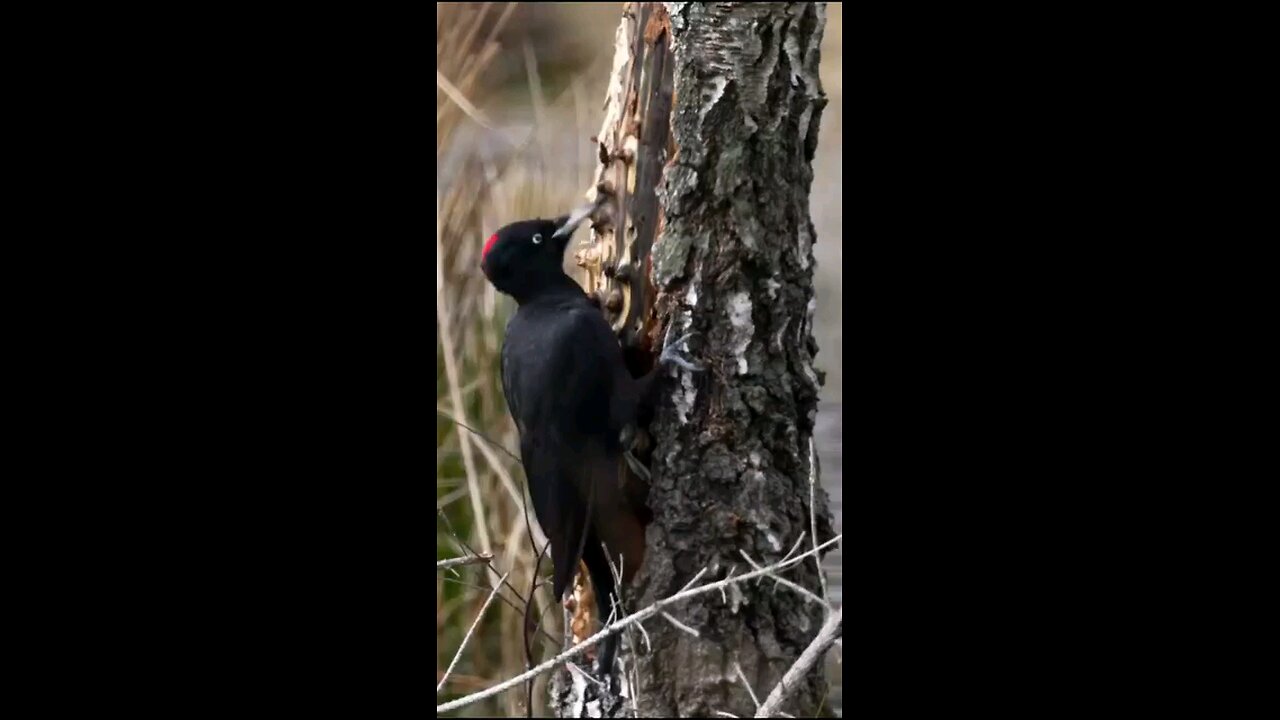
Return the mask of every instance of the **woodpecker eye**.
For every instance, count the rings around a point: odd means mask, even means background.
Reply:
[[[531,241],[535,244],[540,244],[542,241],[542,234],[534,234]]]

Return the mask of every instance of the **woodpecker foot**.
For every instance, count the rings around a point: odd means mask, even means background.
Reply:
[[[677,349],[682,344],[692,337],[699,335],[697,332],[690,332],[666,346],[662,352],[659,359],[659,363],[664,365],[669,364],[673,364],[683,368],[692,372],[701,372],[704,368],[682,357]]]

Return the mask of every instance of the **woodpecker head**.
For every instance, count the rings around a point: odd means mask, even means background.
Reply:
[[[497,290],[521,300],[564,277],[563,264],[564,253],[575,228],[598,207],[594,203],[577,210],[573,213],[549,220],[539,219],[520,221],[505,226],[489,237],[482,251],[481,269]]]

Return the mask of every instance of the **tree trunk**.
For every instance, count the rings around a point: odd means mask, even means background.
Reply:
[[[818,77],[819,49],[826,20],[824,3],[630,3],[624,8],[600,141],[600,164],[595,192],[613,195],[607,217],[597,219],[591,242],[576,255],[587,290],[595,292],[625,347],[634,373],[646,371],[664,341],[693,330],[700,334],[687,345],[704,372],[668,371],[647,447],[639,453],[652,472],[647,504],[653,512],[644,563],[625,600],[630,613],[677,592],[705,567],[702,583],[751,570],[742,552],[761,565],[780,560],[804,534],[803,549],[835,536],[825,494],[818,482],[811,443],[821,377],[815,367],[813,257],[809,196],[820,117],[826,102]],[[824,621],[825,607],[767,579],[733,585],[723,598],[715,591],[691,600],[671,614],[698,637],[663,619],[646,622],[648,641],[630,642],[628,694],[642,716],[712,716],[718,711],[753,717],[757,708],[737,668],[762,702],[814,638]],[[827,687],[820,670],[808,674],[780,708],[798,717],[820,712]],[[587,685],[564,675],[552,704],[561,715],[622,712],[615,704],[585,706],[572,688]],[[818,563],[809,561],[786,573],[786,578],[822,596]],[[818,486],[811,520],[810,482]]]

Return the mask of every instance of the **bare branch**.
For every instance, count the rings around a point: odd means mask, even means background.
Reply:
[[[633,717],[638,718],[638,710],[641,701],[639,687],[640,686],[639,663],[634,660],[635,655],[633,647],[633,654],[630,666],[630,685],[628,694],[631,699],[631,707]],[[643,624],[636,626],[643,630]],[[648,642],[646,635],[646,643]]]
[[[735,660],[734,667],[739,678],[747,690],[757,710],[760,706],[760,703],[744,673],[741,668],[739,663]]]
[[[776,713],[788,694],[796,688],[805,674],[809,672],[840,634],[842,629],[842,608],[830,613],[825,623],[815,638],[770,693],[764,704],[759,707],[755,717],[770,717]],[[816,553],[810,550],[806,555]]]
[[[521,674],[483,691],[468,695],[437,707],[437,714],[467,706],[498,694],[559,666],[569,659],[582,653],[605,638],[654,615],[672,605],[709,592],[721,590],[728,585],[745,581],[784,569],[800,562],[816,552],[841,540],[843,535],[838,535],[827,542],[784,563],[777,563],[766,568],[680,592],[610,625],[559,655]]]
[[[636,626],[640,631],[644,639],[646,652],[647,653],[651,652],[651,642],[643,623],[637,623]]]
[[[707,572],[708,568],[704,567],[683,587],[682,587],[681,591],[687,590],[691,587]]]
[[[472,555],[442,560],[437,561],[437,570],[441,570],[458,566],[473,564],[480,564],[488,562],[493,557],[491,553],[482,553],[478,555]]]
[[[437,694],[441,691],[461,656],[466,646],[502,585],[510,573],[506,573],[502,578],[493,588],[465,636],[456,653],[437,686]]]

